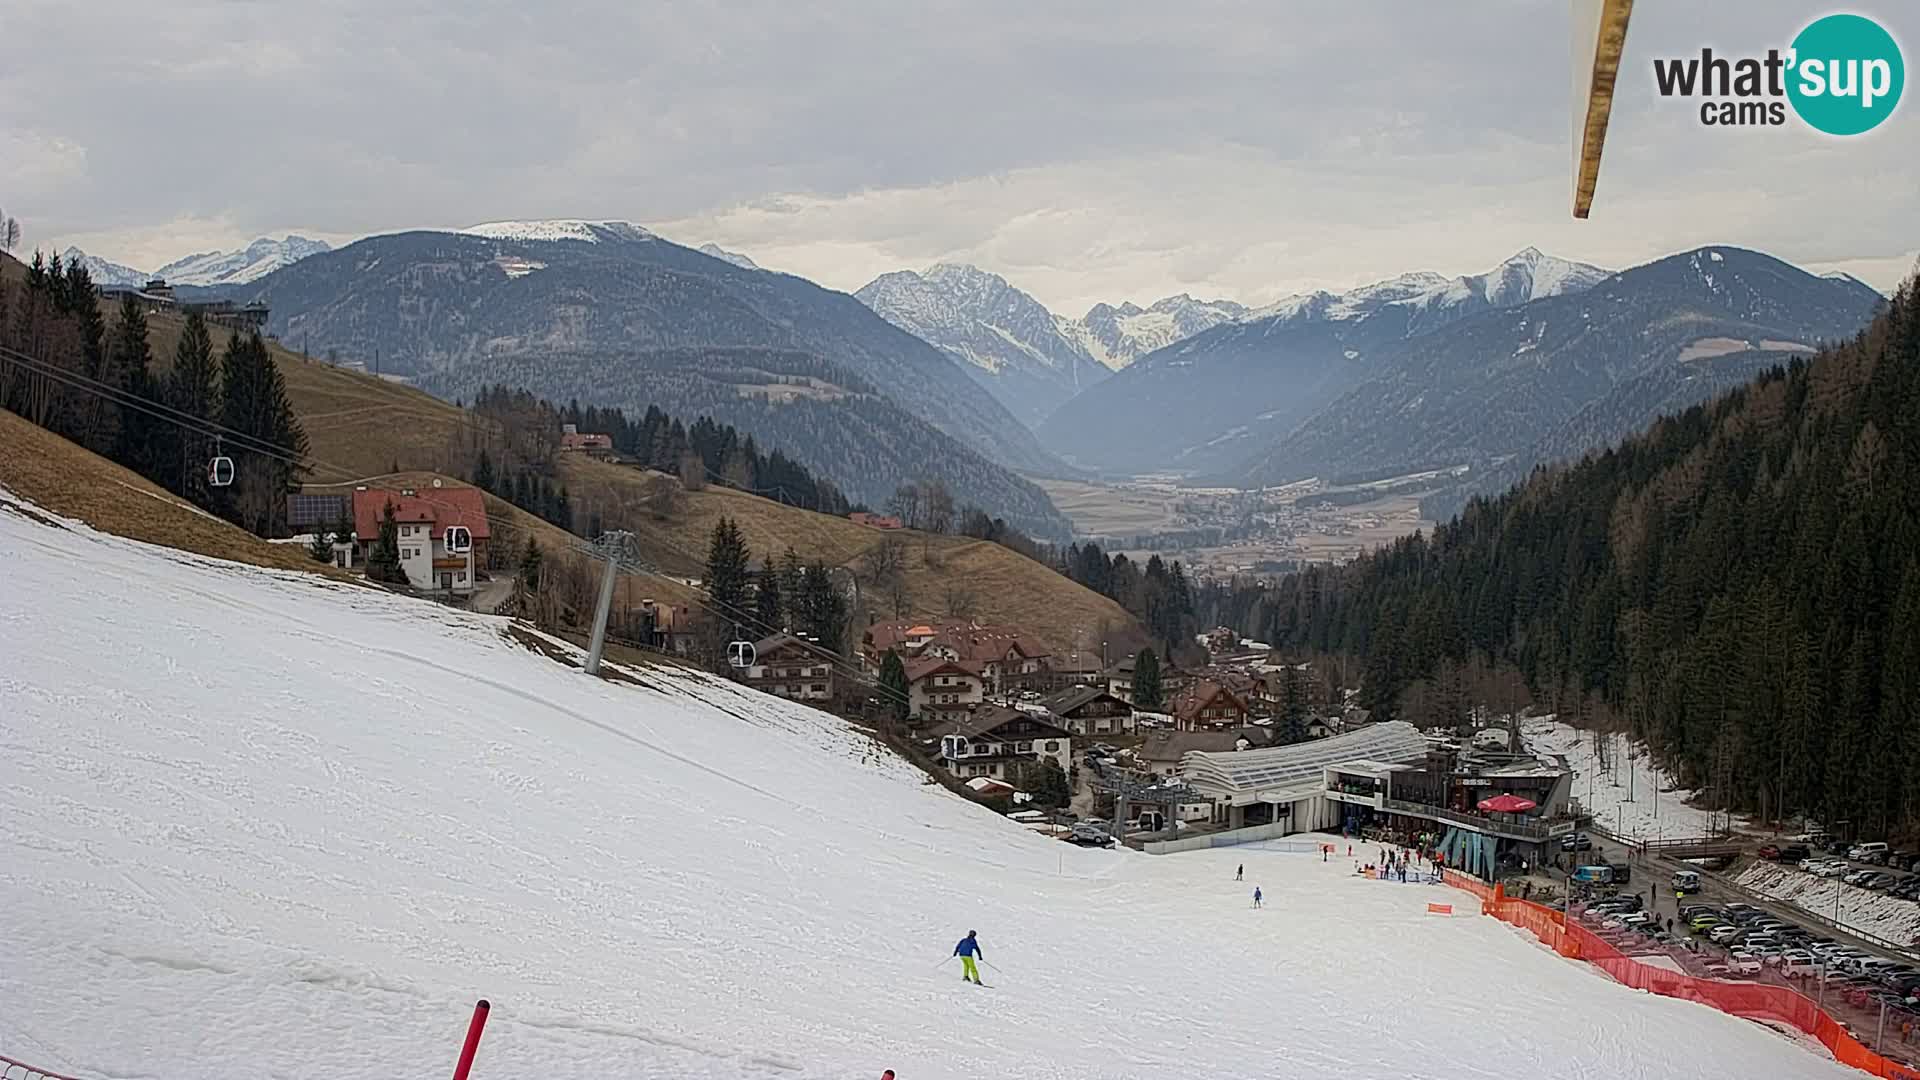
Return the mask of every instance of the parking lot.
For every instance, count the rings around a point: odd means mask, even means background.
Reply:
[[[1676,900],[1670,883],[1673,872],[1691,867],[1654,858],[1636,859],[1631,851],[1616,846],[1609,857],[1602,840],[1591,853],[1581,852],[1582,861],[1613,861],[1631,864],[1633,878],[1610,898],[1596,895],[1589,901],[1574,900],[1568,914],[1636,958],[1704,978],[1765,982],[1791,987],[1820,1004],[1864,1044],[1910,1065],[1920,1064],[1920,962],[1828,926],[1789,906],[1753,896],[1724,878],[1705,873],[1700,891]]]

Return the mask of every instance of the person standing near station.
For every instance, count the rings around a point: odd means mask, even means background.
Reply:
[[[1235,881],[1239,881],[1243,880],[1244,864],[1237,865]]]
[[[1256,885],[1252,898],[1252,906],[1257,909],[1262,907],[1262,893],[1260,888]]]
[[[976,958],[983,960],[984,956],[977,940],[977,931],[972,930],[956,945],[953,955],[961,956],[963,963],[963,981],[969,981],[977,985],[982,984],[976,964]]]

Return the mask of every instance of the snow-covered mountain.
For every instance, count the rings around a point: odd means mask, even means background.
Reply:
[[[1139,359],[1114,377],[1055,410],[1040,433],[1050,448],[1084,467],[1131,472],[1176,468],[1201,473],[1234,467],[1371,374],[1374,365],[1421,336],[1484,312],[1509,309],[1537,300],[1581,292],[1610,277],[1607,270],[1550,256],[1528,247],[1485,273],[1452,277],[1429,271],[1411,272],[1342,292],[1322,290],[1288,297],[1180,339]]]
[[[657,238],[655,233],[632,222],[619,220],[591,221],[572,219],[550,219],[526,221],[500,221],[480,224],[461,229],[459,233],[503,240],[545,242],[572,240],[599,244],[603,239],[644,240]]]
[[[1140,357],[1221,324],[1246,317],[1248,308],[1229,300],[1199,301],[1184,293],[1161,299],[1144,309],[1128,301],[1117,307],[1104,303],[1093,306],[1079,321],[1057,317],[1063,334],[1080,345],[1090,356],[1114,371],[1125,367]]]
[[[1405,333],[1409,336],[1481,310],[1512,307],[1537,299],[1587,290],[1611,274],[1602,268],[1549,256],[1530,246],[1483,274],[1449,278],[1430,271],[1413,272],[1339,293],[1319,291],[1291,296],[1254,310],[1247,319],[1277,318],[1283,320],[1321,319],[1341,321],[1361,319],[1389,306],[1402,305],[1412,317]]]
[[[1039,423],[1049,412],[1109,372],[1075,340],[1062,332],[1062,322],[1036,300],[997,275],[969,265],[939,264],[922,273],[901,270],[881,275],[854,295],[885,319],[946,352],[1030,427]]]
[[[246,284],[307,257],[332,250],[326,242],[291,234],[280,240],[260,237],[243,249],[225,252],[215,251],[191,255],[163,266],[153,274],[175,285],[211,286]]]
[[[123,287],[144,285],[152,276],[133,268],[84,253],[79,248],[70,246],[62,255],[62,262],[69,264],[78,261],[86,268],[95,286]]]
[[[710,242],[702,245],[697,249],[702,253],[729,263],[742,269],[755,270],[761,269],[756,262],[746,255],[729,251]]]

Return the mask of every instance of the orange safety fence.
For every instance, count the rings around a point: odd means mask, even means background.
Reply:
[[[1890,1080],[1920,1080],[1920,1071],[1886,1058],[1854,1039],[1835,1018],[1810,999],[1790,988],[1760,983],[1706,979],[1639,962],[1579,924],[1567,921],[1563,912],[1528,901],[1506,898],[1502,889],[1456,871],[1447,871],[1443,876],[1446,883],[1481,897],[1483,913],[1527,930],[1561,955],[1593,964],[1623,984],[1655,994],[1702,1003],[1738,1017],[1788,1024],[1816,1038],[1842,1063]]]

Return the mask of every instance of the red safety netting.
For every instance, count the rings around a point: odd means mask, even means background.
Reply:
[[[1530,902],[1506,898],[1502,890],[1454,870],[1442,875],[1446,883],[1482,898],[1482,912],[1527,930],[1564,956],[1593,964],[1623,984],[1652,993],[1706,1004],[1735,1016],[1790,1025],[1815,1037],[1832,1052],[1836,1060],[1888,1080],[1920,1080],[1920,1072],[1876,1053],[1849,1035],[1838,1021],[1805,996],[1790,988],[1762,983],[1699,978],[1635,960],[1578,923],[1568,923],[1563,912]]]

